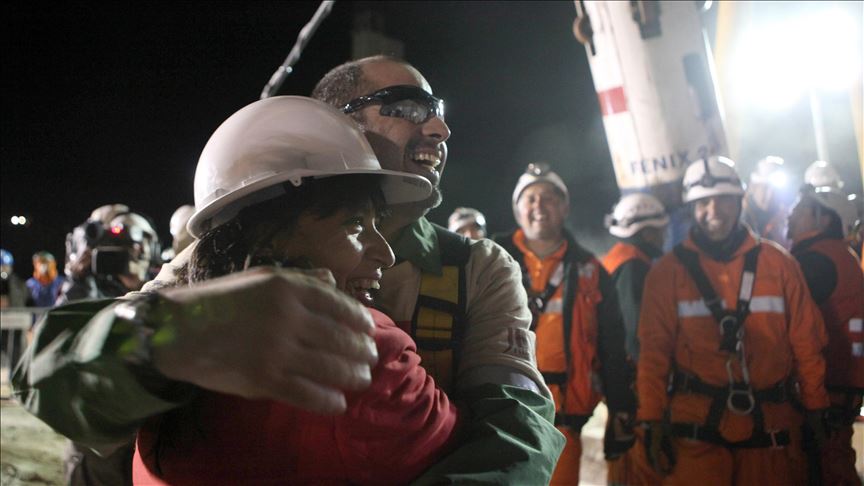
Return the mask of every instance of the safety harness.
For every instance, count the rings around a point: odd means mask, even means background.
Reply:
[[[697,376],[677,370],[673,374],[669,393],[690,393],[708,396],[712,399],[707,418],[704,424],[688,423],[671,423],[671,432],[675,436],[714,443],[729,448],[750,448],[781,447],[789,444],[789,432],[785,431],[765,431],[762,402],[780,403],[790,401],[794,398],[793,384],[785,380],[765,389],[752,390],[744,343],[744,322],[749,315],[759,253],[761,245],[757,245],[745,254],[737,307],[733,312],[723,308],[722,299],[718,296],[699,263],[698,254],[678,244],[673,251],[696,285],[706,306],[718,324],[721,335],[720,350],[730,353],[726,363],[726,369],[729,382],[728,386],[716,386],[705,383]],[[737,415],[753,415],[754,429],[750,439],[733,442],[726,440],[719,431],[719,426],[725,408]],[[731,367],[736,357],[739,363],[743,381],[736,381]]]
[[[559,287],[563,285],[563,304],[562,308],[563,326],[563,346],[565,355],[566,371],[562,372],[540,371],[546,384],[558,386],[562,399],[562,403],[566,403],[566,395],[571,372],[572,352],[570,345],[573,325],[573,314],[576,295],[579,289],[579,281],[583,265],[590,263],[591,255],[583,250],[572,238],[567,238],[568,247],[562,259],[561,265],[550,278],[545,289],[541,293],[532,292],[530,274],[525,263],[523,254],[513,242],[512,234],[504,236],[499,234],[495,239],[519,264],[523,277],[523,286],[528,294],[528,305],[532,315],[531,331],[535,330],[541,315],[545,312],[546,306]],[[556,412],[555,426],[566,426],[579,432],[591,415],[570,414],[564,413],[562,404],[562,411]]]
[[[442,227],[433,224],[438,240],[442,262],[442,275],[425,272],[421,274],[420,288],[411,322],[411,335],[415,342],[424,367],[435,380],[437,385],[446,392],[451,392],[459,361],[462,340],[464,336],[466,309],[466,296],[465,267],[470,257],[470,240],[460,235],[448,231]]]
[[[528,306],[532,316],[532,320],[530,328],[532,331],[536,330],[540,315],[544,312],[549,301],[558,289],[564,280],[563,276],[569,273],[570,261],[564,261],[563,268],[559,265],[548,281],[544,290],[538,293],[532,290],[532,287],[529,274],[525,266],[523,257],[519,261],[522,274],[522,283],[528,295]]]

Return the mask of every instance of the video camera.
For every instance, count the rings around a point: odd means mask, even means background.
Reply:
[[[96,276],[112,276],[139,273],[135,269],[142,260],[150,260],[146,263],[158,262],[159,252],[158,237],[147,219],[135,213],[124,213],[115,216],[108,225],[98,220],[89,219],[74,229],[67,236],[66,246],[67,250],[67,269],[70,259],[80,259],[87,251],[91,252],[89,272]]]

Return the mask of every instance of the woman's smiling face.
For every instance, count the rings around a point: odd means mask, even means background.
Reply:
[[[315,268],[328,268],[334,276],[338,288],[350,294],[366,305],[371,305],[372,300],[368,289],[377,288],[383,269],[392,266],[395,260],[392,250],[376,227],[377,213],[370,196],[359,208],[342,208],[327,216],[319,216],[308,211],[301,214],[291,232],[278,234],[272,246],[276,253],[284,260],[307,258]]]

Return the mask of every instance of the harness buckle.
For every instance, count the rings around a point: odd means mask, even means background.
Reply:
[[[727,408],[733,413],[740,415],[748,415],[755,409],[756,401],[752,389],[748,384],[743,388],[739,388],[734,385],[730,385],[729,389],[729,393],[727,397]],[[772,435],[772,441],[774,440]]]
[[[738,316],[732,314],[727,314],[720,320],[719,325],[721,333],[721,345],[719,349],[730,352],[734,352],[738,350],[738,345],[743,337],[743,326],[739,326]]]
[[[780,431],[774,430],[772,431],[768,431],[767,433],[769,436],[771,440],[771,444],[770,448],[775,449],[780,449],[784,447],[784,446],[778,443],[777,435],[778,435]]]

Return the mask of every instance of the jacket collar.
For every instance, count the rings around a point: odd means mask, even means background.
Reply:
[[[439,242],[433,226],[424,216],[404,228],[395,239],[390,243],[396,257],[397,263],[407,260],[418,267],[424,272],[440,276],[442,272],[442,263]]]
[[[684,245],[714,260],[724,262],[729,262],[742,255],[758,244],[757,238],[747,226],[743,224],[738,224],[729,236],[723,241],[718,243],[712,242],[699,231],[697,225],[692,227],[688,237],[685,241]]]
[[[535,254],[527,245],[525,235],[523,229],[517,229],[513,236],[513,244],[524,254],[530,254],[539,260],[543,261],[548,260],[561,260],[564,256],[571,244],[571,240],[565,232],[563,243],[553,253],[549,254],[542,258]]]
[[[823,240],[842,240],[842,236],[841,238],[834,237],[829,230],[819,232],[818,230],[803,234],[797,239],[793,243],[791,250],[791,252],[795,253],[804,251],[811,246],[816,243]]]
[[[632,236],[632,237],[620,239],[621,242],[634,246],[643,253],[650,259],[656,259],[663,255],[662,249],[660,249],[646,242],[641,238],[637,236]]]

